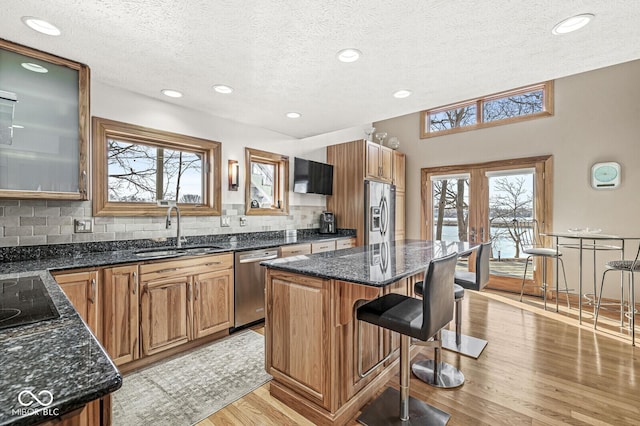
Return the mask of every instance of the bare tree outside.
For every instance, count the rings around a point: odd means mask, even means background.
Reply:
[[[458,241],[468,241],[468,205],[467,198],[469,179],[442,179],[433,182],[433,198],[435,205],[435,238],[438,240],[442,239],[442,232],[445,225],[449,222],[456,222],[458,230]]]
[[[512,240],[515,245],[515,253],[514,258],[519,258],[522,244],[522,238],[521,231],[514,225],[514,219],[528,218],[532,216],[533,194],[531,190],[527,187],[525,177],[519,176],[512,179],[505,177],[493,179],[491,183],[492,193],[490,201],[490,227],[492,230],[492,240],[503,235],[507,236]]]
[[[196,204],[202,202],[202,159],[199,155],[189,152],[156,147],[152,146],[109,139],[107,160],[109,192],[109,201],[154,202],[159,199],[177,200],[180,202]]]

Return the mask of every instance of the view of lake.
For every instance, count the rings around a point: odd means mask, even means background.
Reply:
[[[503,259],[513,258],[515,254],[515,242],[507,235],[502,235],[504,233],[508,232],[503,228],[491,227],[491,235],[494,235],[501,230],[501,235],[496,238],[493,240],[492,249],[492,257],[497,258],[499,257]],[[458,228],[454,225],[444,225],[442,233],[442,240],[451,241],[458,241]],[[524,258],[527,256],[520,252],[520,258]]]

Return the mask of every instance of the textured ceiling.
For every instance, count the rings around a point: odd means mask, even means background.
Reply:
[[[190,0],[3,0],[0,4],[0,37],[90,65],[94,80],[229,119],[300,137],[320,134],[541,81],[561,77],[640,58],[640,0],[583,1],[533,0],[451,1],[429,0],[400,1],[356,0],[329,1],[307,0],[276,1],[258,0],[236,1]],[[562,37],[551,35],[551,27],[566,17],[586,12],[597,15],[590,26]],[[52,22],[63,31],[60,37],[48,37],[28,29],[19,18],[32,15]],[[346,65],[336,60],[336,51],[353,46],[364,52],[360,61]],[[164,87],[183,91],[184,98],[170,100],[159,93]],[[227,84],[236,90],[229,96],[212,91],[213,84]],[[391,94],[401,88],[413,90],[412,97],[395,100]],[[299,111],[303,117],[294,121],[284,117],[287,111]]]

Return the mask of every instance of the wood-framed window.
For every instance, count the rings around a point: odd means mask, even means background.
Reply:
[[[287,215],[289,211],[289,157],[255,149],[245,147],[245,167],[246,171],[245,202],[245,215]]]
[[[0,198],[35,199],[88,200],[89,145],[89,103],[90,71],[86,65],[0,39]]]
[[[421,112],[421,139],[500,125],[553,115],[553,80],[542,83],[524,87],[462,102],[439,107]]]
[[[183,215],[221,215],[221,143],[97,117],[93,117],[92,123],[93,135],[93,194],[93,216],[156,216],[164,213],[164,209],[157,206],[157,200],[176,200]]]

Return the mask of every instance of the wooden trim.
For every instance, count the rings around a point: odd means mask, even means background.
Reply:
[[[538,118],[554,116],[554,83],[552,80],[545,82],[493,94],[431,109],[421,111],[420,116],[420,138],[424,139],[473,130],[520,122]],[[534,91],[539,89],[543,89],[543,111],[537,113],[507,118],[488,122],[484,122],[482,116],[483,104],[487,101],[499,99],[515,95]],[[476,103],[476,124],[431,132],[427,124],[428,117],[432,114],[472,105]]]
[[[222,171],[221,150],[221,143],[204,139],[97,117],[93,117],[92,121],[93,143],[93,193],[94,197],[93,208],[93,216],[162,216],[166,209],[158,207],[154,203],[132,202],[108,202],[107,138],[114,138],[125,141],[160,147],[166,147],[201,154],[206,169],[203,173],[203,203],[199,205],[180,203],[178,204],[183,215],[200,216],[221,214],[221,175]]]
[[[90,178],[89,161],[90,154],[89,150],[90,84],[90,68],[83,64],[22,45],[16,44],[0,38],[0,48],[16,53],[27,56],[53,64],[70,68],[78,72],[78,148],[79,152],[78,163],[78,192],[73,192],[10,190],[0,189],[0,198],[25,199],[47,199],[70,200],[90,200],[89,183]]]
[[[289,214],[289,157],[283,155],[255,149],[251,148],[245,148],[245,215],[269,215],[276,216]],[[251,207],[251,162],[257,162],[267,164],[271,164],[275,167],[274,180],[274,202],[279,201],[282,203],[280,207],[273,206],[270,208],[260,208]]]

